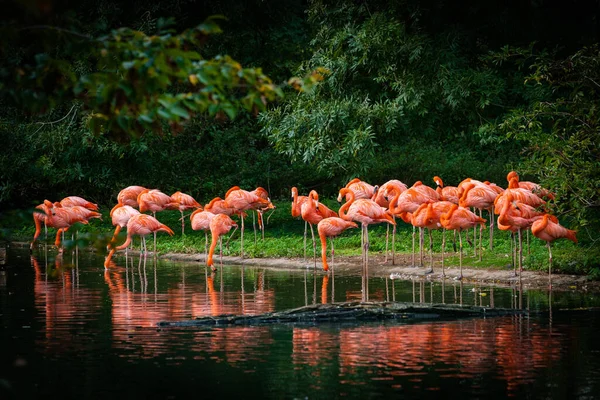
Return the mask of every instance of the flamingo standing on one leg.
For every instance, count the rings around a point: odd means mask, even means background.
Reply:
[[[392,199],[397,193],[401,193],[409,188],[400,180],[389,180],[376,190],[372,198],[378,205],[385,208],[389,208],[389,199]],[[395,265],[395,243],[396,225],[394,225],[392,229],[392,265]],[[388,256],[389,225],[388,223],[386,231],[386,240],[385,261],[387,264]],[[395,219],[394,215],[391,216]]]
[[[263,208],[259,208],[255,210],[257,215],[257,220],[261,234],[262,239],[264,240],[264,226],[263,213],[269,210],[275,210],[276,207],[274,206],[269,197],[268,193],[265,189],[261,187],[257,187],[256,189],[251,192],[259,197],[264,199],[269,202],[268,206]],[[256,231],[255,233],[255,245],[256,243]]]
[[[233,226],[237,227],[237,224],[228,216],[224,214],[218,214],[213,217],[210,222],[211,237],[211,244],[207,259],[207,266],[211,267],[212,271],[216,271],[214,264],[213,257],[216,246],[218,239],[220,246],[220,250],[221,262],[222,264],[222,235],[228,233]]]
[[[355,200],[364,199],[371,199],[375,192],[375,187],[366,182],[362,181],[359,178],[355,178],[346,184],[345,188],[349,189],[354,195]],[[342,197],[338,195],[338,202],[342,202]],[[349,201],[349,196],[346,194],[346,201]]]
[[[122,245],[112,248],[106,258],[104,263],[105,267],[109,267],[111,259],[116,250],[126,249],[131,242],[133,235],[137,235],[142,237],[142,250],[146,255],[145,246],[145,236],[151,233],[154,233],[162,231],[167,233],[171,236],[175,233],[166,225],[161,223],[155,218],[146,214],[138,214],[131,217],[127,223],[127,239]]]
[[[361,238],[362,247],[364,279],[368,276],[368,251],[369,247],[368,226],[371,224],[386,222],[386,223],[395,224],[393,217],[389,212],[370,199],[363,199],[355,200],[353,192],[347,188],[342,188],[339,193],[339,199],[345,196],[349,200],[339,209],[339,217],[347,221],[353,221],[360,222],[362,227]],[[368,288],[365,286],[364,294],[368,296]],[[368,284],[367,279],[364,284]]]
[[[463,207],[460,207],[454,204],[447,213],[441,214],[440,221],[441,225],[447,230],[457,230],[459,235],[460,259],[459,257],[460,273],[460,277],[457,279],[462,279],[462,237],[461,232],[462,230],[471,228],[477,225],[485,226],[485,220],[474,213]]]
[[[316,268],[316,245],[313,227],[313,225],[318,223],[325,218],[333,217],[337,217],[337,213],[331,210],[324,205],[318,203],[318,194],[314,189],[309,193],[308,200],[301,205],[301,218],[309,223],[313,244],[313,255],[315,266]]]
[[[323,269],[327,272],[329,268],[326,255],[327,249],[327,244],[326,240],[328,236],[331,241],[332,260],[334,255],[334,243],[333,241],[334,237],[340,235],[345,230],[349,228],[356,228],[359,226],[354,222],[345,220],[338,217],[329,217],[321,220],[318,224],[317,228],[321,243],[321,253],[323,265]]]
[[[210,229],[210,222],[216,214],[212,213],[212,212],[200,209],[196,209],[190,216],[191,224],[193,230],[201,230],[205,232],[205,260],[207,259],[208,249],[208,239],[207,234]]]
[[[170,196],[172,200],[178,204],[177,209],[181,212],[182,230],[182,235],[184,235],[184,228],[185,224],[184,220],[184,216],[183,214],[185,210],[196,209],[202,209],[201,205],[191,196],[185,193],[178,191]]]
[[[440,220],[442,214],[448,212],[454,203],[446,201],[440,201],[432,203],[423,203],[414,213],[410,214],[411,222],[413,225],[423,229],[427,228],[429,236],[430,266],[430,270],[426,273],[433,273],[433,247],[432,230],[436,230],[442,228]],[[444,233],[442,248],[442,275],[445,276],[444,267],[445,235]]]
[[[542,218],[533,223],[531,228],[534,236],[542,240],[546,241],[549,253],[549,272],[550,288],[551,286],[552,260],[551,243],[556,240],[561,238],[565,238],[577,244],[576,231],[568,229],[560,225],[555,217],[549,214],[545,214]]]

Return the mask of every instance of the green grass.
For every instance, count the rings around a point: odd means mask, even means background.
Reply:
[[[277,208],[270,216],[265,231],[265,239],[254,240],[251,214],[245,218],[244,251],[247,258],[300,258],[304,256],[303,244],[304,222],[300,219],[292,219],[290,211],[291,201],[274,202]],[[566,240],[558,240],[552,246],[554,271],[576,274],[589,274],[595,277],[600,276],[600,250],[591,245],[576,245]],[[157,214],[157,218],[175,231],[173,238],[164,233],[158,233],[157,250],[161,253],[173,252],[180,253],[203,253],[205,246],[205,233],[194,231],[190,228],[189,213],[185,213],[186,217],[185,235],[181,235],[180,213],[176,211],[165,211]],[[463,267],[509,269],[511,262],[509,233],[494,229],[494,249],[489,251],[489,227],[483,231],[483,248],[482,261],[473,257],[473,249],[463,238]],[[72,230],[77,231],[78,242],[70,241],[71,235],[66,235],[65,247],[80,246],[92,246],[100,253],[106,252],[106,245],[114,232],[109,215],[110,207],[101,207],[103,220],[92,220],[89,225],[77,224]],[[16,241],[30,241],[34,233],[34,227],[30,212],[15,212],[3,218],[3,234],[6,239]],[[537,270],[548,270],[548,252],[544,242],[530,235],[530,255],[524,245],[524,265],[526,269]],[[360,229],[349,229],[335,240],[336,256],[357,256],[361,255],[360,240]],[[410,255],[412,250],[412,228],[397,218],[396,252]],[[369,227],[370,254],[383,254],[385,250],[386,225],[381,224]],[[452,232],[447,232],[446,237],[446,266],[458,266],[460,256],[452,250]],[[240,255],[240,230],[238,229],[226,250],[225,245],[227,238],[223,239],[224,255]],[[441,253],[442,231],[433,231],[434,252],[438,257]],[[53,244],[55,229],[50,229],[48,238],[44,239],[43,231],[40,240]],[[307,240],[307,256],[312,255],[312,242],[309,228]],[[339,207],[337,203],[325,200],[325,204],[336,211]],[[314,230],[317,243],[317,256],[320,256],[320,245],[315,225]],[[429,237],[425,233],[425,250],[429,250]],[[118,243],[125,242],[126,233],[122,231]],[[153,246],[152,237],[148,236],[147,241],[149,248]],[[425,265],[429,262],[428,253],[425,253]],[[139,247],[139,240],[134,238],[134,245]],[[390,252],[391,250],[391,228],[390,230]],[[418,230],[417,232],[417,252],[418,250]],[[525,233],[523,239],[525,244]]]

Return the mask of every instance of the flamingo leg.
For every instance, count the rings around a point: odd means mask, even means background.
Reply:
[[[424,244],[424,232],[423,228],[420,227],[419,230],[419,246],[420,262],[419,267],[423,267],[424,249],[423,250]]]
[[[429,233],[430,255],[430,268],[431,268],[429,272],[432,273],[433,273],[433,247],[432,230],[430,229],[428,229]]]
[[[394,223],[392,230],[392,265],[395,265],[395,238],[396,230],[396,226]],[[395,216],[393,216],[393,219],[395,223]]]
[[[207,230],[205,230],[205,261],[207,260],[208,254],[208,237]]]
[[[389,234],[389,224],[387,224],[386,235],[386,239],[385,256],[384,263],[387,263],[388,259],[388,252]]]
[[[446,245],[445,234],[446,230],[444,228],[443,230],[442,249],[442,277],[445,277],[444,265],[445,245]],[[442,293],[443,295],[443,292]]]
[[[306,221],[305,221],[304,238],[304,261],[306,261],[306,250],[307,232],[307,226],[308,222]]]
[[[365,281],[366,297],[366,301],[369,301],[369,292],[368,283],[369,285],[368,276],[368,253],[370,245],[368,231],[368,225],[365,225],[365,229],[364,227],[365,233]]]
[[[489,249],[492,250],[493,250],[493,243],[494,223],[494,218],[495,220],[494,213],[494,208],[493,204],[490,210],[489,209],[490,219],[490,236]]]
[[[182,237],[184,234],[184,229],[185,223],[184,218],[184,214],[182,210],[180,210],[181,215],[182,227]]]
[[[513,275],[517,277],[516,267],[517,269],[516,254],[516,241],[514,232],[511,232],[511,256],[513,268]]]
[[[241,232],[241,248],[240,252],[241,256],[240,256],[243,260],[244,256],[243,246],[244,228],[244,217],[242,213],[241,216]]]
[[[156,255],[156,250],[157,236],[157,232],[155,232],[157,231],[153,232],[154,238],[154,251],[153,255]],[[157,213],[153,212],[153,217],[156,218],[155,215]]]
[[[334,261],[334,252],[335,254],[334,247],[334,238],[332,237],[330,237],[331,245],[331,262],[333,265]]]
[[[482,234],[483,228],[481,225],[479,228],[479,261],[482,261]],[[482,209],[479,209],[479,215],[481,219],[482,217]]]
[[[415,267],[415,237],[416,233],[415,230],[416,230],[415,226],[413,226],[412,243],[412,266]]]
[[[521,229],[519,228],[518,230],[519,246],[518,250],[519,254],[519,274],[522,275],[523,266],[522,265],[522,240]]]
[[[549,253],[549,289],[552,289],[552,255],[550,242],[548,240],[547,245],[547,246]]]
[[[309,224],[310,226],[311,233],[313,245],[313,256],[314,266],[316,269],[316,244],[313,227],[312,224]]]
[[[229,243],[230,241],[233,237],[238,228],[238,226],[236,226],[234,230],[230,235],[226,243],[226,248],[228,252],[229,250]]]
[[[459,259],[460,275],[459,279],[463,280],[461,279],[463,278],[462,271],[462,257],[463,253],[462,236],[459,230],[459,244],[460,252]],[[468,235],[468,230],[467,233]],[[462,302],[461,303],[462,305]]]
[[[221,266],[223,265],[222,258],[223,254],[222,249],[222,236],[219,236],[219,240],[220,256],[220,262]]]
[[[252,213],[253,226],[254,236],[254,243],[255,247],[257,243],[256,226],[255,219],[255,215],[256,214]]]

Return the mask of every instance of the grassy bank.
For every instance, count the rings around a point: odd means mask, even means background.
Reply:
[[[292,219],[290,211],[291,201],[274,202],[277,208],[272,214],[266,214],[265,240],[260,238],[260,232],[255,236],[253,232],[253,218],[250,214],[245,220],[244,253],[249,258],[300,258],[304,256],[303,240],[304,222],[299,219]],[[566,240],[558,240],[552,246],[554,272],[574,274],[589,274],[594,277],[600,277],[598,265],[600,250],[589,244],[574,244]],[[174,229],[175,235],[171,237],[163,233],[158,233],[157,250],[162,253],[170,252],[183,253],[203,253],[205,248],[205,232],[193,231],[190,226],[189,213],[185,213],[185,235],[181,234],[180,212],[176,211],[165,211],[157,214],[157,219]],[[509,233],[494,229],[494,249],[489,251],[489,225],[483,232],[483,250],[481,259],[473,257],[474,249],[463,239],[463,266],[475,268],[489,268],[508,269],[511,264],[511,243]],[[65,246],[94,246],[98,252],[105,253],[106,246],[114,231],[109,214],[110,207],[101,207],[103,220],[92,220],[88,226],[79,224],[71,230],[77,231],[77,240],[72,242],[70,233],[66,235]],[[3,233],[6,239],[14,241],[31,241],[34,233],[34,227],[30,212],[12,213],[12,218],[4,218],[3,224],[8,222],[13,226],[3,225]],[[545,243],[530,235],[529,253],[526,244],[526,235],[523,233],[524,249],[524,268],[532,270],[548,270],[548,253]],[[335,240],[336,255],[347,256],[357,256],[361,254],[360,229],[349,229]],[[397,219],[396,252],[410,256],[412,249],[412,227]],[[369,228],[371,254],[385,254],[387,228],[381,224]],[[453,234],[449,231],[446,235],[446,266],[458,266],[459,254],[453,250],[452,240]],[[240,229],[231,240],[228,249],[224,248],[224,255],[240,255]],[[433,251],[438,257],[441,253],[442,231],[433,231]],[[49,244],[54,242],[55,230],[50,228],[47,239],[42,232],[39,239],[41,244],[45,239]],[[307,256],[312,257],[312,242],[309,228],[307,240]],[[314,226],[318,258],[320,254],[320,243]],[[324,201],[331,208],[336,210],[340,207],[334,202]],[[125,242],[126,233],[122,231],[118,243]],[[429,249],[429,238],[425,233],[425,250]],[[147,237],[148,248],[152,248],[152,236]],[[391,255],[391,228],[389,234],[389,250]],[[429,261],[429,255],[425,252],[425,266]],[[139,247],[139,239],[134,239],[134,245]],[[418,233],[415,244],[418,252]],[[207,239],[210,245],[210,232]]]

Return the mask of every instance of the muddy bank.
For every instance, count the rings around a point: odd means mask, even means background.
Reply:
[[[440,268],[440,259],[435,259],[434,273],[428,273],[428,262],[425,267],[411,267],[411,254],[396,254],[395,265],[391,264],[391,256],[387,263],[382,254],[374,254],[369,257],[369,276],[376,277],[409,280],[415,279],[433,281],[452,280],[460,276],[458,267],[445,268],[445,278]],[[468,256],[463,261],[463,283],[482,284],[500,287],[512,287],[520,285],[526,289],[549,289],[549,279],[547,271],[534,271],[524,270],[522,276],[514,277],[512,267],[498,268],[482,268],[469,265],[471,261]],[[311,258],[305,261],[301,258],[244,258],[229,256],[223,256],[222,261],[224,265],[245,265],[266,268],[294,270],[310,268],[316,268]],[[553,273],[552,278],[552,290],[578,290],[600,292],[600,281],[592,281],[586,276],[561,274]],[[361,273],[361,256],[336,256],[335,263],[329,265],[337,273]],[[205,257],[203,253],[188,254],[177,253],[158,254],[158,258],[184,262],[205,263]],[[12,242],[10,246],[29,248],[29,243],[23,242]],[[316,270],[323,273],[320,259],[317,259]],[[216,267],[221,262],[217,254],[215,258]],[[140,252],[134,251],[128,253],[138,256]],[[124,254],[120,251],[114,257],[119,257]],[[150,252],[148,257],[153,256]]]
[[[411,254],[396,254],[395,266],[391,264],[391,259],[386,263],[383,255],[374,255],[369,257],[369,277],[386,277],[405,280],[420,279],[431,281],[454,280],[461,274],[458,267],[445,268],[445,278],[442,274],[439,260],[435,264],[434,273],[427,273],[430,267],[411,267]],[[504,269],[478,268],[469,267],[467,258],[462,270],[464,283],[470,283],[490,285],[501,287],[511,287],[519,285],[527,289],[549,289],[549,277],[547,272],[524,270],[522,276],[514,277],[512,266]],[[297,269],[316,268],[312,259],[305,260],[296,258],[245,258],[224,256],[222,260],[224,265],[245,265],[278,269]],[[552,290],[569,290],[600,291],[600,281],[592,281],[587,276],[558,274],[552,274]],[[329,266],[337,273],[351,272],[361,274],[361,256],[346,257],[336,257],[335,262]],[[181,261],[204,263],[205,259],[204,254],[189,254],[167,253],[158,256],[162,258]],[[319,258],[316,265],[317,270],[325,273]],[[220,260],[216,256],[215,261],[217,268]]]

